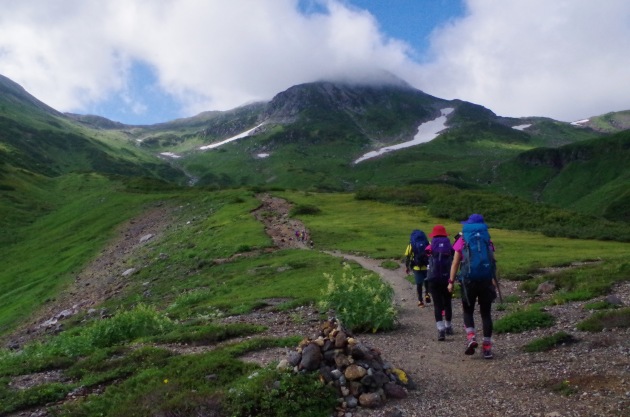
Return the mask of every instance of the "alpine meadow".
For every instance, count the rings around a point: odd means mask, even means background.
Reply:
[[[438,351],[431,309],[418,311],[402,259],[411,230],[443,225],[453,237],[471,213],[483,213],[495,243],[503,295],[495,304],[497,352],[492,372],[522,386],[503,389],[515,398],[495,402],[496,415],[542,415],[575,407],[577,415],[622,415],[630,406],[630,183],[630,111],[598,115],[577,124],[541,117],[515,118],[500,116],[479,104],[430,96],[391,76],[370,84],[325,81],[292,86],[271,100],[152,125],[129,126],[97,116],[61,113],[38,100],[10,79],[0,75],[0,341],[0,416],[375,416],[424,401],[425,380],[443,381],[438,368],[422,373],[419,353],[385,369],[406,393],[397,397],[381,392],[383,405],[353,404],[339,379],[298,364],[279,366],[290,352],[303,348],[332,316],[356,339],[370,341],[385,359],[389,358],[388,340],[407,335],[402,304],[413,303],[412,320],[432,335],[421,346]],[[464,346],[448,342],[441,352],[455,370]],[[522,388],[535,414],[510,412]],[[520,365],[547,367],[548,373],[508,374]],[[446,391],[440,401],[455,403],[462,395]],[[394,286],[382,274],[399,279]],[[395,285],[408,291],[402,297]]]

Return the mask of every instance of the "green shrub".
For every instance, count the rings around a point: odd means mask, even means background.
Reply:
[[[569,380],[564,380],[557,382],[550,382],[546,384],[547,388],[548,388],[552,391],[561,395],[568,396],[572,395],[577,393],[578,391],[577,387],[571,385]]]
[[[539,328],[550,327],[554,322],[553,316],[547,313],[537,309],[532,309],[528,310],[522,310],[509,314],[494,322],[494,329],[496,333],[518,333]]]
[[[337,279],[332,275],[324,274],[328,281],[328,285],[323,292],[320,306],[325,310],[334,310],[337,317],[346,328],[356,332],[367,331],[375,332],[379,330],[389,330],[393,329],[396,316],[396,311],[393,304],[394,291],[392,287],[384,282],[377,276],[373,274],[360,276],[356,276],[350,272],[350,267],[345,265],[341,278]]]
[[[68,393],[75,388],[71,385],[67,385],[59,383],[49,383],[22,390],[16,390],[0,388],[0,415],[4,415],[11,412],[27,409],[31,407],[59,401],[65,398]]]
[[[297,374],[276,371],[275,369],[265,368],[254,373],[243,380],[228,392],[224,406],[229,411],[226,415],[237,417],[257,416],[262,417],[317,417],[331,414],[336,404],[336,393],[332,388],[321,384],[314,373],[308,374]]]
[[[304,215],[315,215],[321,213],[321,209],[315,206],[311,205],[296,205],[291,211],[291,216]]]
[[[606,328],[626,328],[630,327],[630,308],[624,308],[612,311],[603,311],[593,314],[592,316],[581,322],[577,326],[578,330],[593,332],[599,332]]]
[[[584,305],[583,308],[589,310],[596,310],[615,309],[620,307],[616,305],[608,302],[604,300],[600,300],[600,301],[591,302]]]
[[[541,352],[548,351],[556,347],[564,344],[568,344],[576,342],[576,339],[571,335],[565,332],[559,332],[549,336],[548,336],[534,340],[526,345],[522,348],[527,352]]]
[[[114,317],[100,321],[89,327],[83,332],[89,339],[94,346],[103,347],[113,346],[120,343],[134,340],[141,337],[158,335],[166,333],[174,327],[174,323],[165,316],[159,313],[154,308],[141,304],[129,311],[124,311],[115,315]]]

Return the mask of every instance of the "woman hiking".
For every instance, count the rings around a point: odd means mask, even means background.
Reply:
[[[445,341],[446,335],[453,335],[452,321],[452,295],[448,288],[451,266],[453,259],[453,251],[451,243],[445,228],[442,224],[436,224],[428,237],[432,239],[427,249],[429,261],[427,272],[427,280],[429,284],[429,290],[433,299],[434,313],[438,335],[438,341]]]
[[[497,295],[493,280],[495,276],[495,268],[494,246],[491,240],[483,216],[479,214],[473,214],[463,223],[462,236],[453,246],[455,252],[450,272],[448,284],[448,291],[452,293],[454,282],[459,270],[459,276],[461,281],[463,318],[467,336],[465,355],[473,355],[478,346],[474,320],[475,303],[479,303],[483,329],[482,355],[486,359],[493,359],[492,342],[493,323],[491,313],[491,305]]]

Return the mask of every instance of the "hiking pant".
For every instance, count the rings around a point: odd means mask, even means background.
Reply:
[[[418,301],[423,301],[423,292],[422,288],[424,284],[427,295],[429,292],[428,285],[428,281],[426,280],[427,274],[427,270],[419,270],[413,269],[414,276],[417,289]]]
[[[439,282],[441,281],[429,281],[429,288],[434,304],[434,314],[436,322],[439,322],[443,320],[442,311],[444,311],[444,319],[448,322],[452,322],[452,295],[448,290],[448,281]]]
[[[462,301],[464,325],[468,328],[475,328],[474,321],[474,316],[475,304],[479,302],[480,314],[482,319],[483,331],[483,336],[488,338],[492,336],[493,327],[493,323],[491,315],[491,307],[492,303],[497,296],[496,291],[491,279],[486,280],[468,280],[464,281],[462,291]]]

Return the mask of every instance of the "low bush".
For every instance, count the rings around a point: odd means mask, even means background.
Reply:
[[[390,270],[396,270],[400,268],[400,263],[399,263],[395,261],[387,260],[388,261],[384,261],[379,265],[383,268]]]
[[[607,328],[626,328],[630,327],[630,308],[626,307],[618,310],[597,312],[577,325],[578,330],[593,332],[599,332]]]
[[[541,352],[548,351],[562,345],[568,344],[576,342],[576,339],[571,335],[565,332],[557,332],[555,334],[537,339],[534,340],[523,347],[524,350],[531,353],[536,352]]]
[[[602,310],[618,308],[619,306],[616,305],[609,302],[605,300],[599,300],[601,301],[597,301],[585,304],[583,308],[587,310]]]
[[[336,278],[332,275],[325,274],[328,284],[322,295],[322,299],[319,306],[325,310],[333,310],[340,321],[346,328],[357,332],[368,331],[375,332],[379,330],[390,330],[394,327],[396,312],[393,303],[394,292],[392,287],[381,280],[378,276],[373,274],[357,276],[351,273],[347,264],[340,278]]]
[[[27,409],[31,407],[43,404],[56,402],[64,399],[69,392],[75,387],[75,386],[58,383],[49,383],[22,390],[7,389],[0,386],[0,415],[5,415],[12,412]]]
[[[228,411],[227,415],[238,417],[256,416],[263,417],[291,417],[295,416],[314,417],[330,415],[336,404],[336,393],[331,387],[322,385],[315,374],[297,374],[282,372],[270,368],[266,368],[258,371],[244,379],[229,391],[223,406]]]
[[[538,309],[529,309],[514,312],[509,314],[494,322],[494,331],[497,333],[518,333],[539,328],[550,327],[554,322],[553,316]]]
[[[315,215],[321,213],[321,209],[315,206],[311,205],[296,205],[291,211],[291,216],[304,215]]]

